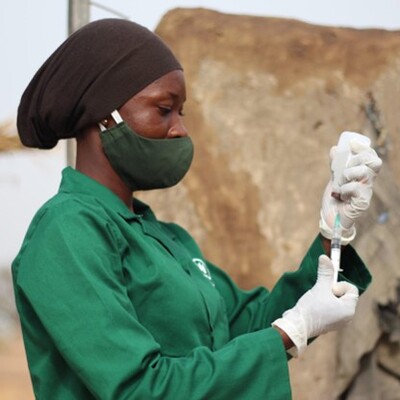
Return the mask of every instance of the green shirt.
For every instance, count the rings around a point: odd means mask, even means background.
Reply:
[[[84,399],[159,399],[189,400],[200,399],[270,400],[291,398],[286,354],[279,333],[269,325],[287,309],[292,307],[300,296],[315,283],[318,256],[324,252],[318,237],[306,255],[298,271],[285,274],[270,293],[262,287],[249,291],[240,290],[225,273],[207,261],[190,235],[178,225],[158,221],[150,209],[138,200],[134,200],[135,213],[131,212],[116,195],[100,184],[68,167],[64,172],[59,192],[38,211],[31,224],[21,249],[12,266],[16,301],[20,317],[29,367],[36,398],[45,400]],[[345,270],[343,278],[354,282],[362,292],[368,284],[371,277],[355,252],[349,245],[343,256]]]

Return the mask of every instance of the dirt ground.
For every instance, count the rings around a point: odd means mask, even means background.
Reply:
[[[15,334],[0,339],[0,400],[33,400],[34,398],[27,366],[22,338],[20,332],[16,332]]]

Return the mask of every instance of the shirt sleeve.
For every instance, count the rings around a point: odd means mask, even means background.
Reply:
[[[228,318],[230,322],[230,330],[233,338],[244,333],[256,331],[270,326],[273,321],[282,316],[283,312],[293,307],[301,296],[315,284],[317,276],[318,260],[319,256],[325,254],[321,237],[317,236],[296,271],[283,274],[271,291],[261,287],[247,291],[241,289],[220,269],[209,263],[209,267],[217,286],[225,300],[227,307]],[[363,262],[352,247],[348,244],[342,252],[342,264],[343,272],[339,276],[339,280],[345,280],[355,285],[362,294],[371,282],[371,276]]]
[[[56,371],[60,384],[67,385],[71,371],[96,398],[107,399],[215,399],[291,399],[286,355],[279,333],[271,328],[238,337],[214,352],[206,347],[198,347],[182,357],[166,357],[161,354],[160,347],[151,334],[138,320],[135,310],[127,295],[122,271],[118,268],[120,253],[126,244],[116,233],[111,221],[85,209],[71,213],[56,209],[41,214],[36,229],[30,232],[25,246],[15,263],[15,286],[20,303],[19,311],[23,313],[26,306],[30,309],[30,318],[24,318],[25,330],[33,335],[45,333],[49,341],[42,353],[44,358],[48,348],[55,346],[57,354],[50,357],[62,357],[65,370]],[[32,375],[38,379],[43,358],[32,365]]]

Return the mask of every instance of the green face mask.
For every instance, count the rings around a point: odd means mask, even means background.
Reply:
[[[141,136],[134,132],[121,118],[117,112],[111,113],[118,124],[110,129],[105,129],[101,126],[100,136],[105,154],[113,168],[128,187],[133,191],[165,188],[173,186],[179,182],[185,175],[189,169],[193,158],[193,144],[189,136],[171,139],[152,139]]]

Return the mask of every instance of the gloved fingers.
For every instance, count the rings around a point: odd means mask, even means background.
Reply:
[[[359,198],[356,202],[353,198],[351,203],[347,203],[341,210],[340,215],[341,220],[341,224],[345,229],[349,228],[354,225],[356,221],[365,211],[369,206],[369,202],[367,199]],[[353,200],[355,201],[353,205]]]
[[[376,153],[374,154],[377,156],[365,161],[365,164],[375,172],[375,174],[378,174],[381,168],[383,163],[382,159],[378,157]]]
[[[365,165],[372,169],[374,172],[378,173],[382,165],[382,161],[378,156],[375,151],[371,148],[369,148],[369,149],[361,153],[351,156],[348,161],[346,165],[346,167],[350,167],[360,165]]]
[[[353,206],[357,209],[361,210],[365,210],[368,208],[372,194],[373,196],[372,186],[362,182],[352,181],[341,186],[340,194],[340,198],[344,203],[348,203]]]
[[[360,143],[356,142],[351,142],[350,144],[353,155],[349,160],[346,167],[350,167],[360,165],[365,165],[369,167],[373,171],[377,174],[382,166],[382,161],[379,157],[374,149],[370,147]]]
[[[343,185],[352,181],[355,181],[371,185],[371,187],[376,176],[376,173],[371,169],[365,165],[356,165],[358,166],[349,167],[344,169],[338,181],[338,187],[332,188],[334,190],[340,195],[335,197],[342,198],[341,193]]]
[[[332,262],[330,258],[326,255],[319,255],[318,272],[317,285],[325,285],[329,286],[329,285],[332,281],[334,273],[334,267]]]
[[[340,198],[342,202],[346,203],[350,203],[351,199],[356,197],[356,198],[360,197],[361,193],[361,187],[363,184],[359,182],[353,181],[352,181],[342,185],[340,189]]]
[[[353,285],[348,282],[342,281],[336,283],[332,286],[332,290],[333,294],[343,300],[350,299],[357,299],[359,295],[359,292],[357,287]]]
[[[375,151],[371,148],[368,149],[358,154],[351,156],[348,161],[346,168],[344,168],[341,174],[336,178],[334,187],[332,187],[332,192],[337,193],[336,197],[339,197],[340,187],[348,181],[355,180],[372,184],[380,169],[383,161],[377,156]]]
[[[352,181],[356,181],[364,183],[372,184],[373,181],[376,176],[376,174],[374,170],[363,164],[361,165],[360,165],[344,169],[343,172],[343,180],[342,184]]]
[[[330,149],[329,155],[330,157],[330,162],[331,164],[333,160],[336,153],[337,146],[335,145],[336,146],[332,146]]]
[[[367,144],[359,141],[360,140],[355,139],[352,139],[349,141],[350,151],[351,149],[352,153],[357,154],[370,148],[371,148],[370,145]]]

